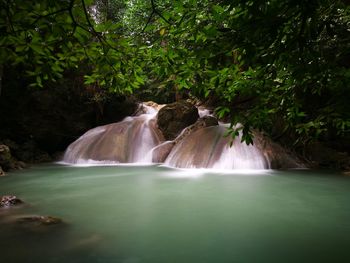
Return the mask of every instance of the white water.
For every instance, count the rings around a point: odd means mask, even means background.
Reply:
[[[156,126],[156,120],[157,110],[152,107],[142,105],[147,112],[139,116],[129,117],[120,122],[99,127],[92,129],[84,134],[69,146],[66,151],[63,160],[64,163],[84,165],[92,164],[141,163],[145,164],[155,162],[164,162],[164,164],[172,167],[187,168],[239,169],[267,169],[269,165],[264,156],[255,146],[245,144],[240,142],[240,138],[236,138],[233,143],[232,147],[229,146],[229,139],[224,137],[224,135],[227,125],[222,124],[201,129],[191,133],[185,137],[173,147],[174,142],[165,142]],[[210,111],[204,110],[199,110],[200,116],[208,115]]]

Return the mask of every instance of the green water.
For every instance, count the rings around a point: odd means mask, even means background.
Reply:
[[[309,171],[270,171],[263,173],[216,173],[202,170],[190,171],[154,166],[70,167],[59,165],[48,165],[35,167],[0,178],[0,195],[15,194],[27,203],[23,206],[0,211],[0,262],[122,262],[129,263],[148,262],[152,263],[161,262],[350,262],[350,178],[324,172],[320,173]],[[62,218],[66,224],[59,226],[47,226],[30,229],[17,227],[12,221],[21,215],[50,215]]]

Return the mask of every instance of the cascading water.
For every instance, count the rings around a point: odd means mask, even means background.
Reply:
[[[240,142],[240,138],[236,138],[233,143],[232,147],[229,146],[229,138],[223,136],[228,125],[224,124],[203,128],[190,133],[179,140],[165,142],[161,134],[156,125],[156,120],[157,110],[151,107],[143,105],[147,112],[139,116],[125,118],[123,121],[95,128],[87,132],[70,145],[67,149],[62,162],[76,164],[84,164],[100,162],[107,163],[142,163],[163,162],[168,166],[183,168],[204,168],[227,169],[264,169],[269,168],[269,164],[262,152],[258,150],[255,146],[245,144]],[[202,110],[199,112],[201,116],[208,114],[208,112]],[[160,152],[164,159],[158,156]]]
[[[203,128],[194,132],[186,137],[173,148],[166,160],[165,163],[170,166],[186,168],[204,168],[227,169],[263,169],[268,168],[268,164],[262,153],[254,146],[241,143],[240,138],[236,138],[233,143],[231,148],[229,144],[229,138],[224,136],[227,126],[221,123],[220,125]]]
[[[161,135],[157,131],[155,122],[155,118],[157,111],[151,107],[144,106],[147,112],[139,116],[125,118],[123,121],[116,123],[98,127],[90,130],[80,137],[67,148],[63,158],[63,163],[84,164],[100,162],[107,163],[151,163],[152,159],[151,150],[161,142]]]

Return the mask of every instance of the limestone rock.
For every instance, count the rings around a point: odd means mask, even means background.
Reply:
[[[165,142],[156,147],[153,151],[152,160],[152,162],[157,163],[163,163],[171,151],[175,143],[171,141],[166,141],[168,142]]]
[[[0,199],[0,207],[4,207],[4,208],[13,206],[18,205],[23,203],[24,202],[15,196],[9,195],[5,195],[7,196],[2,196]]]
[[[159,128],[162,132],[166,140],[172,140],[176,138],[184,128],[196,122],[199,117],[198,111],[196,107],[190,103],[185,101],[182,101],[169,104],[160,109],[157,116],[157,124]]]
[[[218,124],[218,122],[216,118],[212,116],[206,116],[199,118],[195,123],[183,130],[183,131],[180,136],[178,136],[175,140],[175,144],[179,142],[184,138],[190,134],[202,128],[219,125]]]
[[[258,147],[260,151],[262,151],[267,160],[269,161],[271,169],[284,169],[303,168],[307,168],[306,164],[301,160],[297,156],[297,155],[288,150],[277,143],[272,141],[271,139],[257,132],[254,132],[254,144]]]

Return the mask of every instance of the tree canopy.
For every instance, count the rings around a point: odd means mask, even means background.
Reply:
[[[15,67],[29,86],[41,87],[62,77],[67,70],[84,69],[85,85],[94,85],[105,91],[129,94],[148,91],[153,94],[166,94],[175,91],[186,93],[203,101],[210,100],[217,107],[216,111],[219,118],[229,118],[232,124],[231,135],[237,134],[234,124],[242,123],[243,139],[248,143],[252,142],[252,128],[259,129],[276,136],[287,132],[293,136],[295,144],[303,144],[309,140],[347,135],[350,128],[350,107],[348,101],[350,97],[350,10],[348,1],[342,0],[284,0],[254,1],[232,0],[199,1],[115,0],[39,0],[34,3],[0,0],[0,64],[3,69]]]

